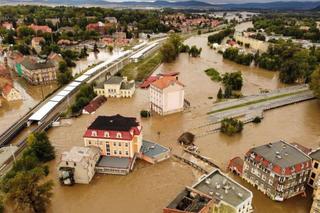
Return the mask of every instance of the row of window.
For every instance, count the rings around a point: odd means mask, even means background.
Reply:
[[[96,137],[97,137],[97,131],[92,131],[91,134],[91,136]],[[107,132],[104,132],[104,137],[109,138],[110,137],[109,132],[105,131]],[[119,131],[116,135],[116,138],[122,138],[122,135]]]
[[[122,155],[122,150],[114,150],[114,154],[113,152],[114,155],[119,155],[117,154]],[[126,156],[129,156],[129,152],[127,151],[124,152]],[[108,156],[108,153],[107,154]]]

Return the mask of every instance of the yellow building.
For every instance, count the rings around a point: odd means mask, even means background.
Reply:
[[[309,155],[312,159],[312,170],[310,174],[309,180],[308,181],[308,185],[312,187],[312,188],[316,188],[317,186],[317,181],[319,180],[320,168],[320,149],[319,149],[312,151]]]

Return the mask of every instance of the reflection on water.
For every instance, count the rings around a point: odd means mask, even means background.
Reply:
[[[56,176],[56,168],[59,158],[50,164],[51,172],[50,177],[55,180],[54,195],[49,212],[75,212],[129,212],[133,213],[150,212],[159,212],[182,190],[185,185],[190,185],[201,175],[189,167],[172,159],[156,165],[150,165],[139,161],[134,171],[127,176],[96,175],[91,185],[77,185],[73,187],[63,187],[59,185]],[[182,150],[176,141],[180,134],[207,122],[206,112],[210,109],[218,90],[221,85],[210,80],[202,70],[213,67],[222,73],[232,71],[241,70],[244,77],[243,93],[247,95],[259,92],[259,88],[272,89],[284,86],[277,81],[277,72],[271,72],[251,67],[244,67],[222,60],[221,56],[207,48],[205,34],[187,39],[186,44],[195,44],[202,47],[203,51],[200,58],[191,58],[185,54],[181,54],[176,62],[169,64],[164,64],[159,67],[156,72],[180,71],[179,79],[186,85],[185,91],[186,97],[191,103],[190,111],[171,115],[163,117],[155,116],[149,119],[141,119],[145,139],[152,140],[171,148],[175,154],[181,154]],[[320,144],[320,105],[319,101],[314,100],[281,108],[265,113],[265,117],[262,123],[246,125],[242,134],[230,137],[217,133],[198,138],[194,141],[199,147],[200,153],[207,156],[224,170],[230,159],[236,156],[242,156],[251,147],[281,139],[302,144],[308,147],[317,148]],[[148,109],[148,91],[137,89],[133,99],[109,99],[104,105],[100,107],[94,115],[84,115],[72,120],[72,125],[49,130],[49,137],[57,151],[57,156],[76,145],[83,146],[82,135],[89,124],[99,115],[110,115],[119,113],[125,116],[135,116],[139,118],[140,109]],[[260,192],[252,188],[237,178],[237,180],[249,187],[254,193],[253,205],[256,212],[262,213],[273,212],[282,212],[289,213],[293,212],[304,213],[309,212],[311,201],[311,195],[306,198],[297,197],[281,203],[271,201]],[[208,100],[209,96],[213,96],[213,100]]]

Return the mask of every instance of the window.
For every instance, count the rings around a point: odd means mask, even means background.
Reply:
[[[113,146],[116,146],[116,142],[115,143],[114,141]]]
[[[74,166],[76,166],[76,163],[74,161]]]
[[[88,141],[89,144],[91,144],[91,141]]]
[[[128,147],[128,143],[125,143],[125,147]]]
[[[125,153],[128,157],[129,154],[128,151],[125,151]]]
[[[316,176],[317,175],[313,172],[312,171],[311,178],[315,178]]]
[[[114,150],[114,154],[117,155],[117,150]]]
[[[314,164],[314,168],[317,169],[319,165],[318,162],[315,162]]]
[[[310,179],[309,184],[312,185],[313,185],[314,181],[315,180]]]
[[[97,136],[97,132],[96,131],[92,131],[91,136],[95,136],[93,137]]]
[[[119,155],[122,155],[122,151],[120,149],[119,151]]]
[[[104,136],[105,138],[109,138],[109,132],[105,131],[107,132],[104,132]]]
[[[118,132],[116,136],[116,138],[122,138],[122,136],[120,132]]]
[[[120,143],[119,141],[118,146],[121,147],[121,142]]]
[[[66,165],[68,165],[68,161],[67,160]]]

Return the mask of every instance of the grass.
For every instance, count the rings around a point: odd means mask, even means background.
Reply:
[[[123,76],[127,76],[129,80],[132,80],[141,81],[145,78],[158,67],[158,65],[162,62],[161,57],[161,55],[159,51],[157,51],[157,52],[147,57],[136,63],[131,63],[127,65],[122,69],[120,70],[120,74]]]
[[[222,79],[219,72],[215,69],[214,68],[210,68],[203,71],[206,73],[209,77],[210,75],[210,77],[212,81],[216,81],[218,82],[222,80]]]
[[[263,102],[272,100],[289,96],[299,94],[304,92],[306,91],[297,91],[299,92],[288,93],[275,96],[267,98],[257,100],[237,105],[224,108],[221,109],[208,112],[207,114],[211,114],[220,112],[225,111],[232,109],[239,108],[246,106]]]

